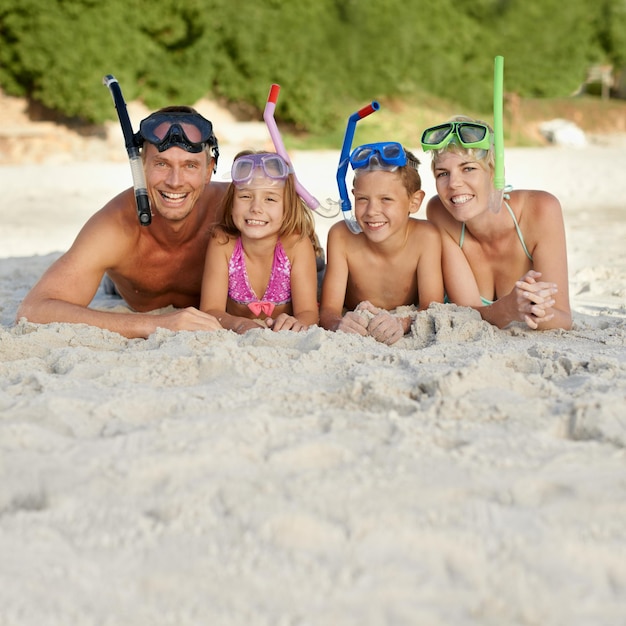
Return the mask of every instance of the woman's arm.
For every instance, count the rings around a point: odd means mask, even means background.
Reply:
[[[442,264],[442,245],[441,236],[436,226],[423,221],[420,225],[419,249],[420,253],[417,268],[417,281],[419,301],[419,309],[424,310],[433,302],[443,302],[444,296],[444,286]]]
[[[442,251],[441,256],[441,262],[445,291],[449,301],[462,306],[467,306],[476,308],[481,306],[481,298],[477,282],[468,261],[459,245],[458,240],[460,236],[461,226],[447,211],[437,195],[429,200],[427,207],[427,219],[438,228],[441,238]]]
[[[532,245],[533,269],[517,280],[511,291],[489,307],[483,307],[479,309],[483,318],[502,328],[514,321],[525,322],[529,328],[542,330],[556,328],[571,329],[572,319],[569,297],[569,289],[565,232],[562,210],[558,199],[551,194],[541,191],[525,191],[517,193],[523,194],[523,224],[526,242]]]

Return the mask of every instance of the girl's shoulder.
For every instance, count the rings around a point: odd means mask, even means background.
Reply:
[[[209,241],[209,248],[224,255],[229,258],[233,252],[236,244],[240,236],[229,233],[218,226],[217,226],[212,229]]]
[[[282,236],[277,240],[276,246],[280,245],[289,257],[293,252],[301,249],[310,247],[313,248],[313,244],[310,238],[297,233],[292,233],[286,236]]]
[[[215,225],[211,230],[211,240],[216,240],[216,242],[223,245],[231,243],[234,245],[236,241],[240,238],[240,234],[234,234],[226,230],[220,225]]]

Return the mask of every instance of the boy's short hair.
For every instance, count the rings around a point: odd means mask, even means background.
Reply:
[[[403,148],[406,155],[407,161],[404,166],[397,166],[394,170],[389,169],[387,170],[383,167],[379,170],[399,174],[403,185],[406,190],[409,197],[416,192],[421,190],[421,177],[418,170],[420,163],[419,159],[410,151]],[[359,168],[354,171],[354,175],[353,186],[358,175],[373,170],[365,168]]]

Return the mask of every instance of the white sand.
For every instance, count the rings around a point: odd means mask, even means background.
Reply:
[[[39,326],[13,322],[19,301],[53,259],[70,244],[82,224],[104,201],[131,182],[127,163],[94,163],[0,168],[0,579],[1,626],[197,626],[328,626],[534,624],[544,626],[625,624],[626,606],[626,174],[626,148],[593,147],[579,151],[551,148],[507,151],[507,183],[550,190],[563,200],[568,237],[575,329],[535,333],[519,326],[500,331],[481,321],[471,310],[441,305],[419,315],[412,334],[394,347],[316,328],[304,334],[157,332],[147,340],[130,340],[95,328],[62,324]],[[335,172],[337,152],[293,154],[299,178],[319,199],[336,198]],[[427,196],[434,190],[426,156],[422,170]],[[218,178],[229,164],[235,149],[225,148]],[[99,293],[95,306],[120,306]],[[317,220],[323,239],[329,221]]]

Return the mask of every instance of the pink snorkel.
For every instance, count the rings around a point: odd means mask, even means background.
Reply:
[[[272,84],[270,89],[263,115],[264,120],[268,129],[276,151],[289,165],[291,170],[294,174],[296,191],[310,209],[314,210],[327,217],[331,217],[336,215],[335,209],[331,208],[322,207],[323,210],[319,211],[320,207],[320,202],[306,190],[299,181],[296,175],[292,164],[284,145],[274,117],[276,104],[280,90],[280,85],[276,84]]]

